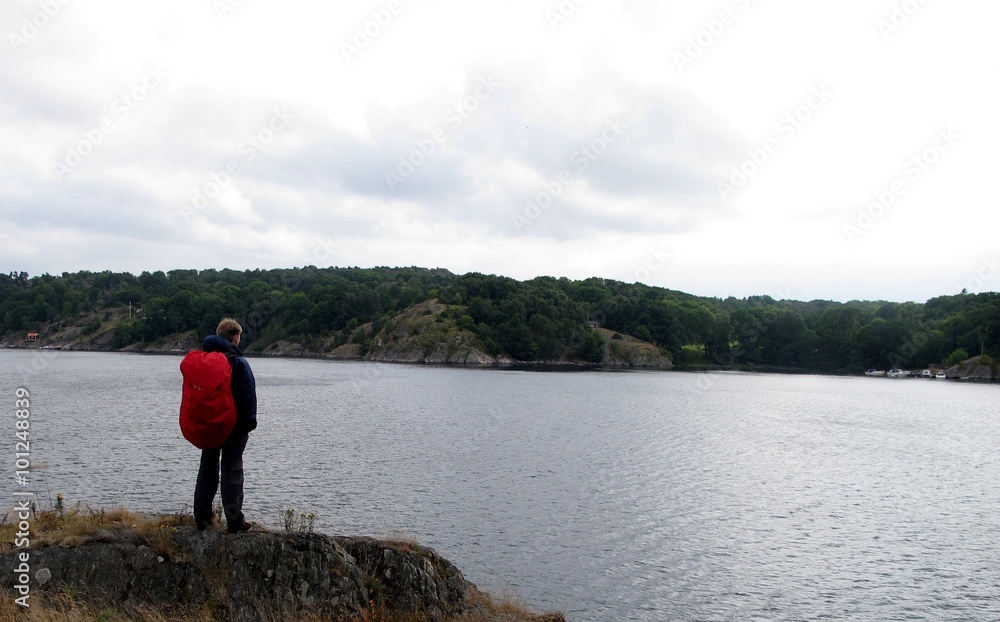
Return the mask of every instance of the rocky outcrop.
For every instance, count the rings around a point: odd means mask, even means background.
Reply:
[[[414,544],[387,542],[366,538],[336,538],[310,533],[254,531],[231,535],[212,530],[200,532],[191,526],[163,527],[153,538],[139,538],[131,532],[104,531],[85,541],[68,545],[43,545],[30,550],[32,599],[71,594],[97,606],[151,607],[164,611],[214,611],[217,619],[247,622],[313,614],[340,619],[357,618],[373,601],[388,610],[417,613],[435,621],[467,610],[475,586],[466,581],[459,570],[430,549]],[[15,585],[15,550],[0,555],[0,581],[7,586]]]
[[[303,345],[297,343],[282,340],[271,344],[259,353],[268,356],[287,357],[297,357],[306,356],[309,354]]]
[[[457,365],[483,367],[583,367],[672,369],[672,362],[655,345],[613,331],[581,325],[576,333],[555,347],[543,360],[527,361],[516,360],[504,353],[496,353],[499,348],[492,337],[481,335],[463,306],[442,304],[437,298],[410,306],[396,315],[377,331],[370,322],[353,328],[348,335],[342,331],[312,337],[305,344],[290,340],[248,342],[243,350],[247,355],[424,364]],[[41,341],[26,347],[45,345],[68,350],[113,350],[114,322],[108,320],[98,332],[86,338],[79,327],[71,327],[61,332],[50,330],[44,333]],[[199,346],[200,337],[193,331],[168,336],[154,343],[132,343],[120,351],[140,353],[182,354]],[[582,360],[577,349],[592,330],[604,341],[600,361]],[[111,320],[122,320],[120,314]]]
[[[456,567],[432,550],[412,543],[386,542],[368,538],[338,538],[337,542],[356,560],[358,566],[364,570],[369,600],[389,602],[395,610],[426,612],[434,618],[463,609],[471,586]]]
[[[996,381],[1000,375],[998,372],[998,364],[991,357],[985,356],[977,356],[966,360],[959,364],[951,367],[945,370],[946,376],[951,379],[973,380],[986,382],[991,381]]]
[[[673,365],[669,358],[660,352],[660,350],[651,344],[640,340],[628,335],[624,335],[603,329],[596,329],[602,335],[605,340],[602,366],[608,367],[656,369],[672,369]]]
[[[460,342],[453,345],[450,340],[429,344],[409,342],[395,343],[386,347],[380,347],[365,358],[372,361],[389,362],[443,364],[472,365],[504,365],[504,357],[493,357],[472,346],[464,345]]]

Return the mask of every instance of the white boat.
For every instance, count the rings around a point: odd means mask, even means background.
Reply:
[[[938,371],[936,375],[935,376],[936,379],[947,379],[947,377],[944,371]]]
[[[907,371],[897,368],[893,368],[888,372],[887,376],[890,378],[905,378],[909,376],[909,374]]]
[[[873,368],[865,371],[865,376],[880,377],[886,377],[887,372],[883,370],[877,370]]]
[[[926,369],[921,372],[920,377],[923,378],[932,378],[934,377],[933,373],[930,370]]]

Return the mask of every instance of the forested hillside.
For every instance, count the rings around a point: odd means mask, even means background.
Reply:
[[[244,271],[180,270],[139,274],[82,272],[30,277],[23,272],[0,276],[0,334],[7,345],[21,345],[29,331],[45,333],[75,325],[81,336],[107,334],[106,346],[115,349],[148,345],[191,330],[200,335],[211,333],[221,316],[235,316],[245,326],[243,348],[257,352],[278,341],[311,345],[322,339],[360,344],[362,354],[407,308],[435,299],[447,307],[442,319],[473,335],[484,352],[530,362],[569,356],[581,361],[599,361],[603,341],[587,322],[655,344],[676,363],[723,366],[774,366],[821,371],[850,371],[897,366],[917,368],[981,354],[1000,356],[1000,293],[936,297],[924,303],[797,301],[777,301],[766,296],[737,299],[704,298],[661,288],[594,278],[578,281],[543,276],[527,281],[474,273],[458,276],[447,271],[416,268],[307,268]]]

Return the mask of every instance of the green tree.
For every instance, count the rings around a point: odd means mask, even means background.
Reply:
[[[538,356],[538,346],[533,340],[527,324],[519,317],[514,317],[500,325],[497,340],[501,348],[517,360],[528,361],[535,361]]]
[[[966,350],[958,348],[949,355],[945,364],[950,367],[961,363],[970,358]]]

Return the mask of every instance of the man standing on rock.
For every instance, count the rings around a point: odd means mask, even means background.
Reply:
[[[252,524],[246,521],[242,511],[244,478],[243,467],[243,454],[250,433],[257,425],[256,417],[257,405],[255,380],[249,364],[238,347],[242,330],[241,325],[232,318],[224,318],[218,326],[215,334],[205,338],[202,343],[202,349],[207,352],[220,352],[226,355],[232,368],[231,388],[237,412],[237,421],[229,436],[220,448],[202,450],[200,465],[196,486],[193,512],[199,531],[208,528],[213,522],[212,504],[219,486],[220,462],[221,456],[221,494],[228,532],[233,533],[250,530]]]

